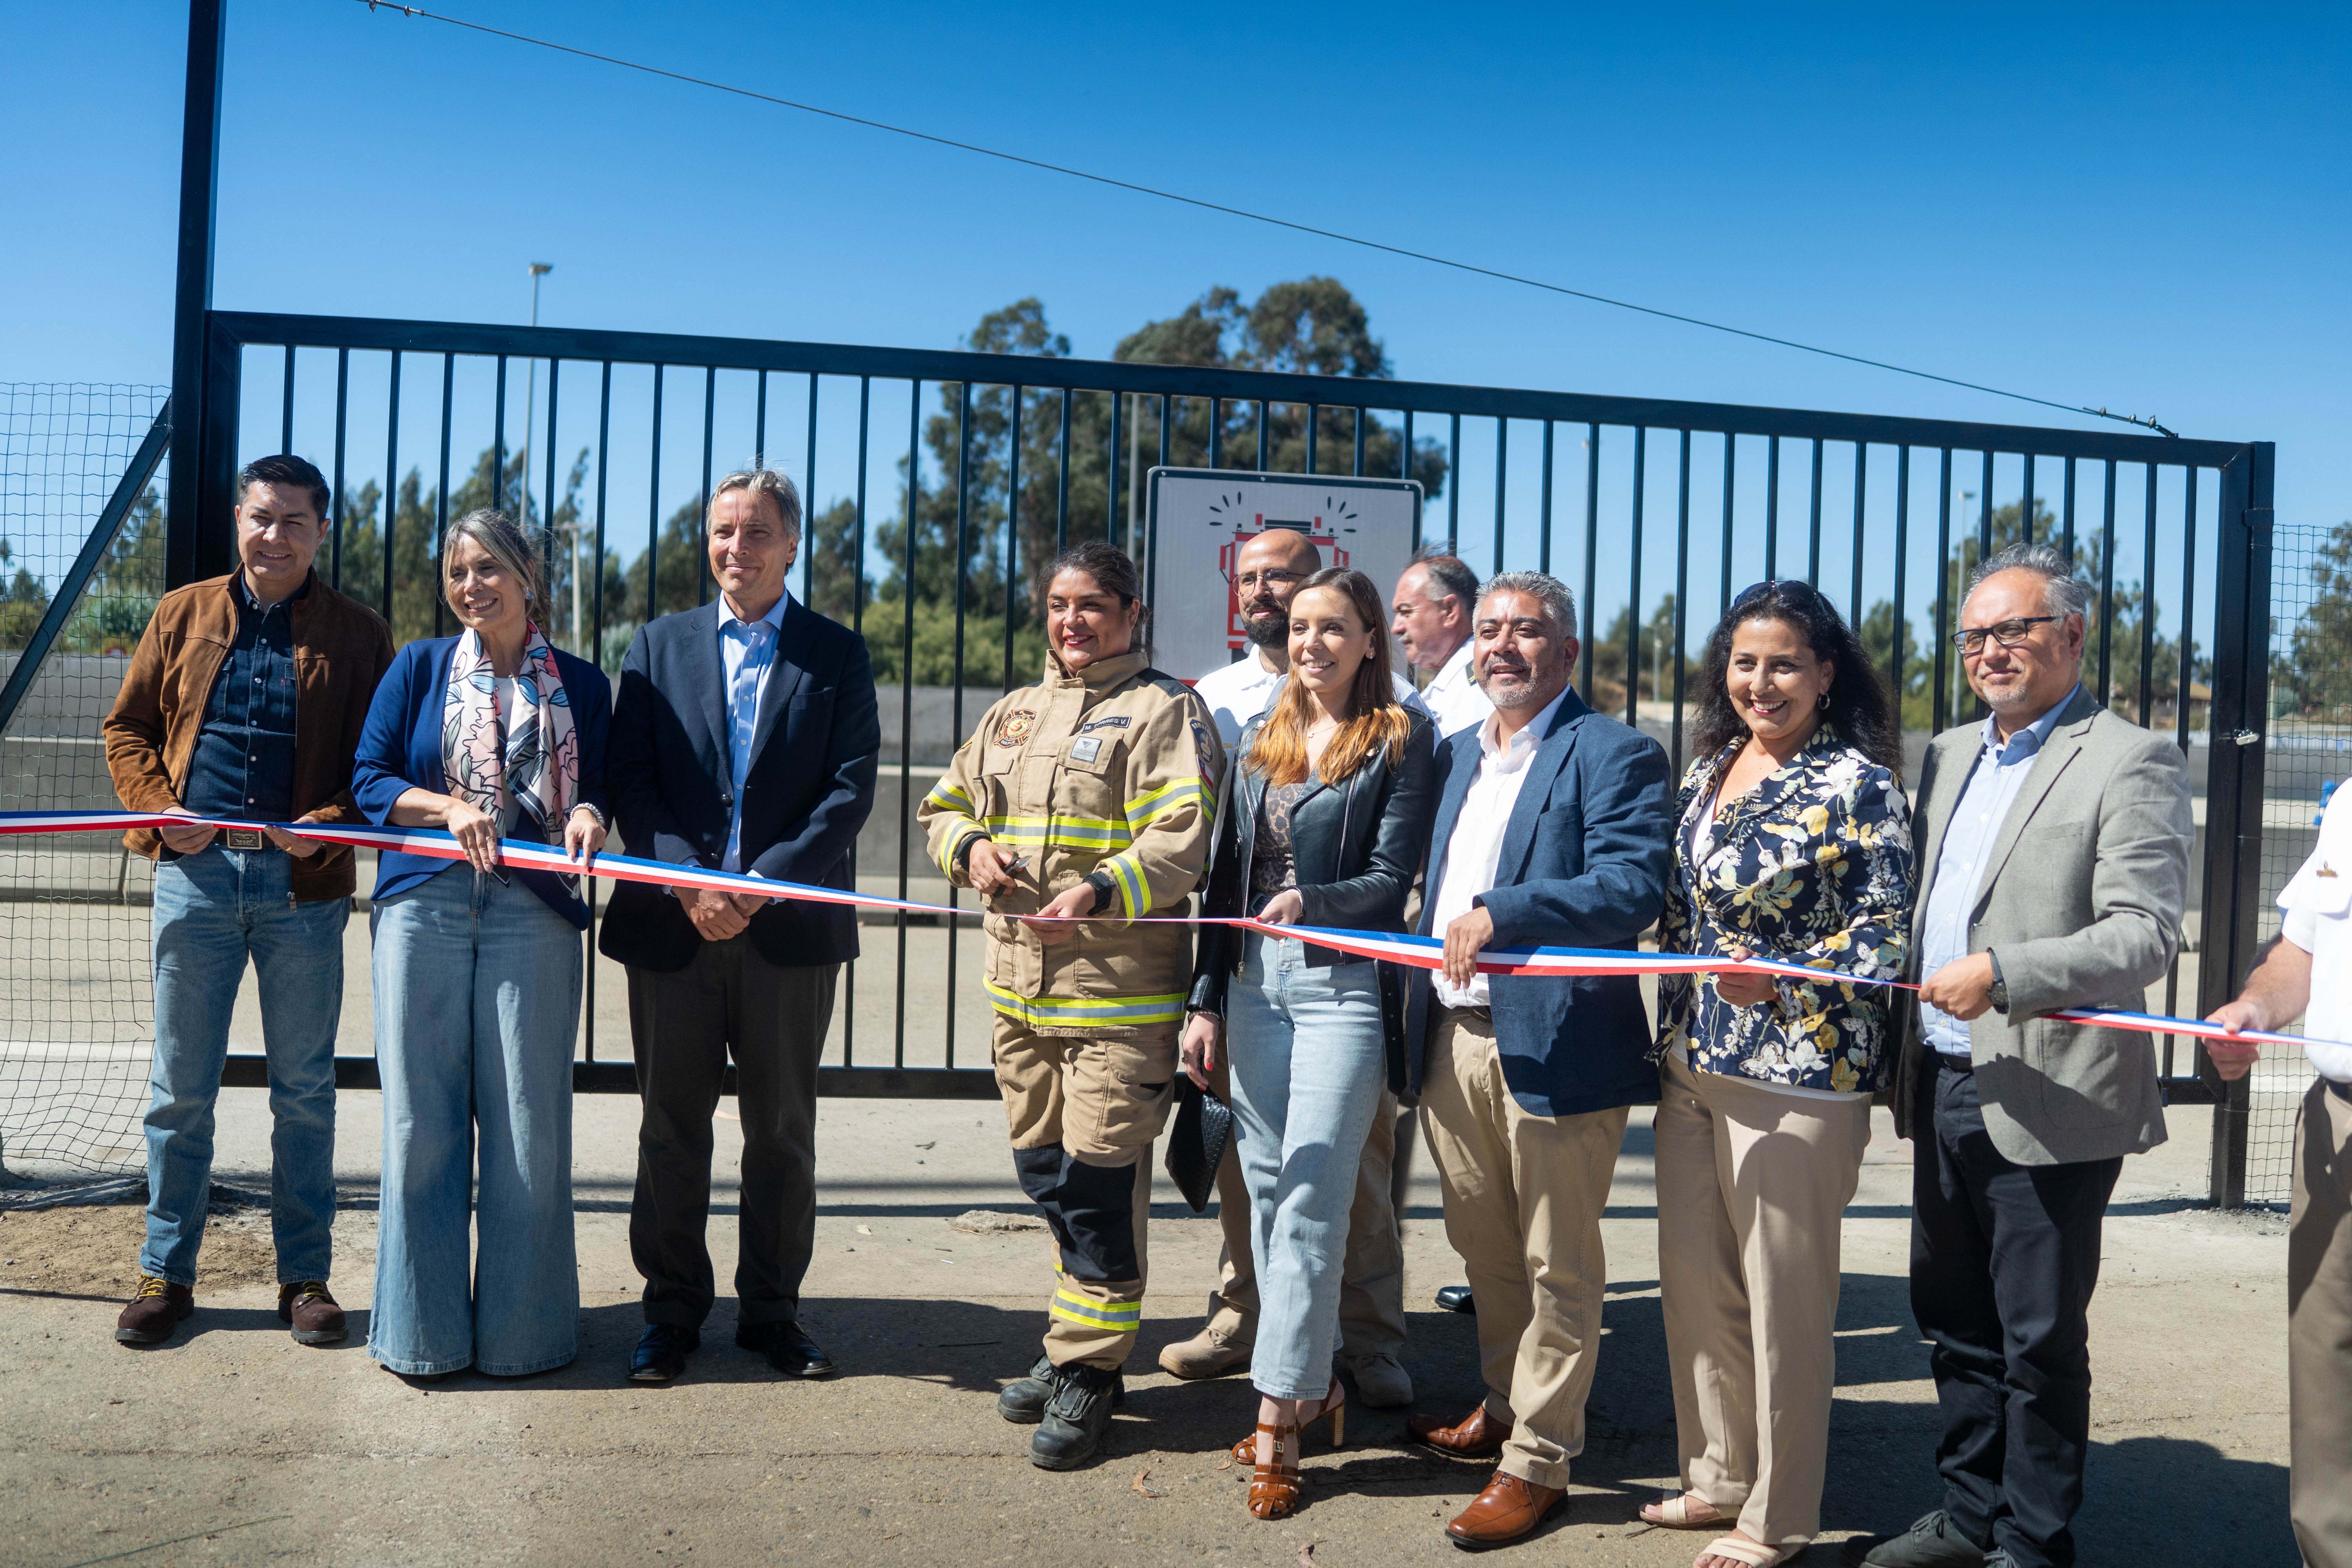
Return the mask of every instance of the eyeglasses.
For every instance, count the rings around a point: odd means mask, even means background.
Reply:
[[[1990,627],[1964,628],[1951,634],[1950,642],[1966,655],[1973,656],[1981,653],[1988,637],[2005,648],[2016,647],[2026,640],[2032,626],[2059,620],[2057,616],[2045,616],[2007,619]]]
[[[1308,574],[1290,570],[1270,569],[1258,572],[1245,573],[1234,579],[1237,587],[1244,590],[1262,585],[1268,588],[1276,588],[1303,581]]]
[[[1818,590],[1809,582],[1800,579],[1780,580],[1767,579],[1749,585],[1732,599],[1730,608],[1738,611],[1759,600],[1776,594],[1784,598],[1816,604],[1824,603]]]

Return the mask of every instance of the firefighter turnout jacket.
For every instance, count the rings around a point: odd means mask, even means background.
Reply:
[[[994,703],[917,812],[931,855],[957,887],[969,887],[968,846],[983,835],[1025,862],[1013,873],[1016,885],[988,900],[986,989],[997,1013],[1038,1035],[1095,1037],[1181,1023],[1193,941],[1189,926],[1128,923],[1148,914],[1180,915],[1204,878],[1223,754],[1209,712],[1188,686],[1151,668],[1141,651],[1097,659],[1073,674],[1049,650],[1045,678]],[[1049,946],[1013,916],[1033,912],[1091,876],[1110,890],[1075,937]]]

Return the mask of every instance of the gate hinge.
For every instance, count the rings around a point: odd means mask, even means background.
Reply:
[[[2243,512],[2246,526],[2254,542],[2265,543],[2269,542],[2274,516],[2274,508],[2250,508]]]
[[[2247,729],[2241,728],[2233,731],[2231,738],[2238,746],[2244,747],[2258,744],[2263,739],[2260,733]]]

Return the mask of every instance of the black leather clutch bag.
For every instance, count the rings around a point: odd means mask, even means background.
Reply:
[[[1234,1116],[1230,1109],[1212,1092],[1198,1088],[1180,1071],[1176,1079],[1178,1108],[1164,1162],[1166,1170],[1194,1213],[1204,1213],[1214,1190],[1215,1175],[1232,1137]]]

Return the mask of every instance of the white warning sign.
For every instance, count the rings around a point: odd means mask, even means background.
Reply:
[[[1153,610],[1156,666],[1190,681],[1228,663],[1247,640],[1240,605],[1233,585],[1235,557],[1249,541],[1272,529],[1302,531],[1321,553],[1325,566],[1352,567],[1368,574],[1385,605],[1419,541],[1423,491],[1417,481],[1156,467],[1149,473],[1149,519],[1153,550],[1147,589]]]

